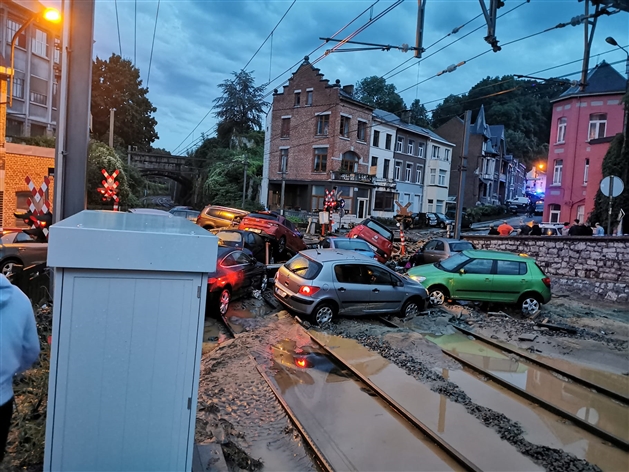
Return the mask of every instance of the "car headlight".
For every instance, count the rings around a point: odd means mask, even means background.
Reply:
[[[426,280],[426,277],[422,276],[418,276],[410,275],[409,277],[413,280],[420,283]]]

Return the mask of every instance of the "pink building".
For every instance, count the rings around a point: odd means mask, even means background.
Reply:
[[[627,87],[627,80],[611,66],[604,61],[591,70],[588,76],[587,85],[582,92],[578,86],[569,89],[553,102],[552,125],[550,139],[543,221],[556,222],[570,222],[576,218],[582,221],[587,219],[594,206],[594,201],[602,176],[602,162],[611,141],[616,134],[623,131],[624,113],[622,99]]]

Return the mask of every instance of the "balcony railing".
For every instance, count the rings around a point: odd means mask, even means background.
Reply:
[[[368,174],[362,173],[347,172],[337,171],[331,171],[330,174],[332,180],[338,180],[358,182],[367,183],[373,184],[374,176]]]
[[[373,181],[372,179],[373,184],[381,187],[394,188],[396,187],[396,182],[394,179],[386,178],[380,178],[373,176]]]

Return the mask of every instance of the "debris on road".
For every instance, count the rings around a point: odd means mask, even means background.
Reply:
[[[526,333],[518,336],[518,339],[522,341],[533,341],[539,336],[536,334],[526,334]]]

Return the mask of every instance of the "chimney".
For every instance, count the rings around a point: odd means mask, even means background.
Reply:
[[[349,95],[353,97],[354,89],[354,85],[346,85],[342,87],[342,90]]]
[[[410,110],[406,110],[401,113],[401,121],[405,122],[406,123],[410,123],[411,116],[411,112]]]

